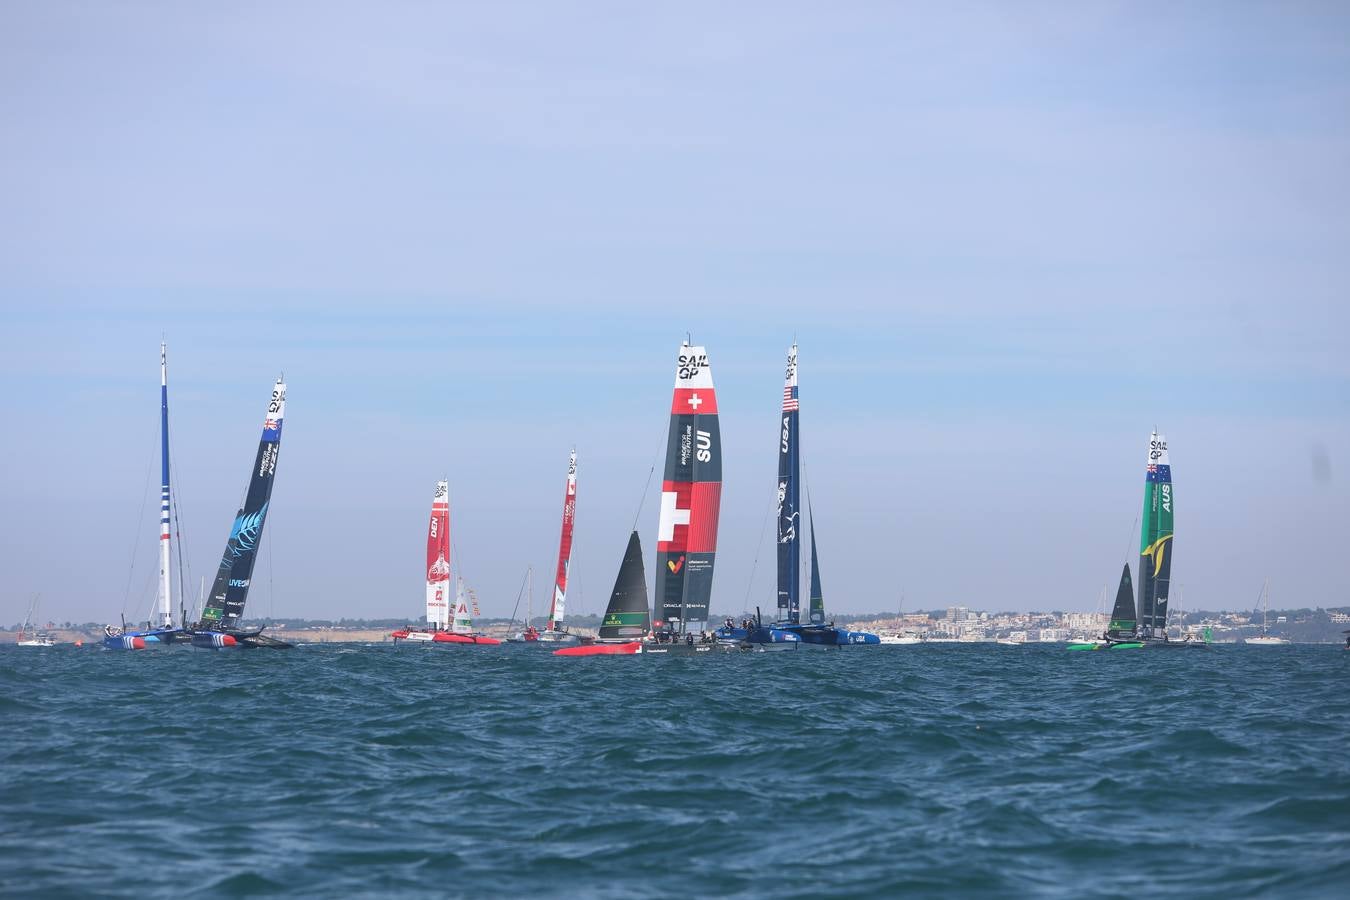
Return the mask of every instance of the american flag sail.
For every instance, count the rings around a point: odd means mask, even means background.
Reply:
[[[557,630],[562,623],[565,615],[566,594],[572,547],[576,502],[576,453],[574,448],[570,456],[562,519],[559,553],[551,608],[546,628],[549,632]]]
[[[799,416],[797,348],[795,342],[788,351],[778,441],[777,524],[777,601],[778,621],[800,624],[800,574],[801,530],[799,469]]]
[[[449,591],[451,570],[450,557],[448,496],[448,482],[443,480],[436,483],[428,529],[427,550],[426,596],[426,619],[428,627],[439,630],[447,627],[451,621]]]
[[[1174,497],[1166,437],[1154,431],[1150,437],[1142,517],[1138,597],[1139,628],[1145,637],[1160,634],[1166,629],[1172,559],[1174,550],[1173,538]]]
[[[721,446],[716,393],[705,347],[683,344],[678,351],[660,507],[657,547],[656,602],[659,606],[657,617],[675,632],[698,632],[707,623],[715,558],[722,474]]]

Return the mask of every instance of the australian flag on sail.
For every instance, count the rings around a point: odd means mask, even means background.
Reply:
[[[783,395],[782,412],[799,411],[798,387],[794,385],[784,387]]]
[[[1148,464],[1146,471],[1146,480],[1150,482],[1171,483],[1170,470],[1170,465],[1166,464]]]

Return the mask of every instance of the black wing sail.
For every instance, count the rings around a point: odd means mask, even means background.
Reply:
[[[236,628],[243,614],[255,561],[270,500],[278,457],[284,411],[286,387],[280,378],[274,386],[243,508],[237,514],[201,620],[201,625],[210,628]]]
[[[640,539],[637,531],[632,531],[599,633],[599,640],[603,642],[630,641],[639,639],[650,630],[650,613]]]
[[[1127,561],[1124,565],[1107,633],[1110,638],[1132,638],[1136,636],[1137,628],[1135,601],[1129,565]]]

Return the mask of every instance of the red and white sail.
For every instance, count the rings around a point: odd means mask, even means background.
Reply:
[[[427,544],[426,609],[427,627],[434,629],[444,629],[450,624],[451,616],[449,592],[451,571],[450,556],[448,496],[448,482],[443,480],[437,482],[432,505]]]
[[[552,600],[547,627],[548,632],[558,630],[564,619],[568,578],[573,540],[576,500],[576,453],[574,448],[570,456],[563,510],[559,553]]]

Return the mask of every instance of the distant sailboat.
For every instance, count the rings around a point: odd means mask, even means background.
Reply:
[[[1255,646],[1275,646],[1290,645],[1290,640],[1268,634],[1268,597],[1269,579],[1266,580],[1263,586],[1261,598],[1262,618],[1261,635],[1245,639],[1243,644]]]
[[[138,649],[188,641],[190,636],[180,628],[174,626],[172,612],[171,539],[171,494],[167,376],[167,345],[161,341],[161,503],[159,549],[159,562],[160,566],[155,620],[142,629],[129,630],[122,626],[105,625],[103,644],[107,649]]]
[[[451,575],[451,558],[448,480],[436,482],[428,527],[426,563],[426,628],[402,628],[390,633],[394,641],[405,640],[416,643],[499,645],[499,640],[474,633],[464,591],[463,578],[457,580],[456,597],[453,610],[449,599]]]
[[[1135,602],[1130,570],[1128,561],[1124,565],[1108,627],[1101,640],[1069,643],[1068,650],[1137,649],[1144,645],[1138,640],[1138,624],[1136,618]]]
[[[649,632],[651,623],[641,543],[637,531],[633,531],[630,536],[620,568],[601,625],[598,638],[594,643],[562,648],[554,651],[555,656],[625,655],[643,652],[642,638]]]
[[[577,643],[578,637],[569,632],[564,624],[564,619],[572,549],[575,520],[577,477],[576,452],[574,448],[570,455],[562,518],[558,559],[551,605],[546,627],[538,636],[539,641],[550,644]]]
[[[40,594],[35,594],[30,604],[23,623],[20,628],[16,643],[20,647],[27,647],[42,648],[55,646],[56,641],[50,634],[43,630],[31,630],[29,625],[36,625]]]
[[[240,627],[270,501],[278,459],[285,408],[286,386],[280,377],[273,387],[243,507],[237,513],[218,569],[199,622],[188,628],[193,646],[203,648],[254,648],[287,649],[291,644],[262,634],[262,628],[244,631]]]

